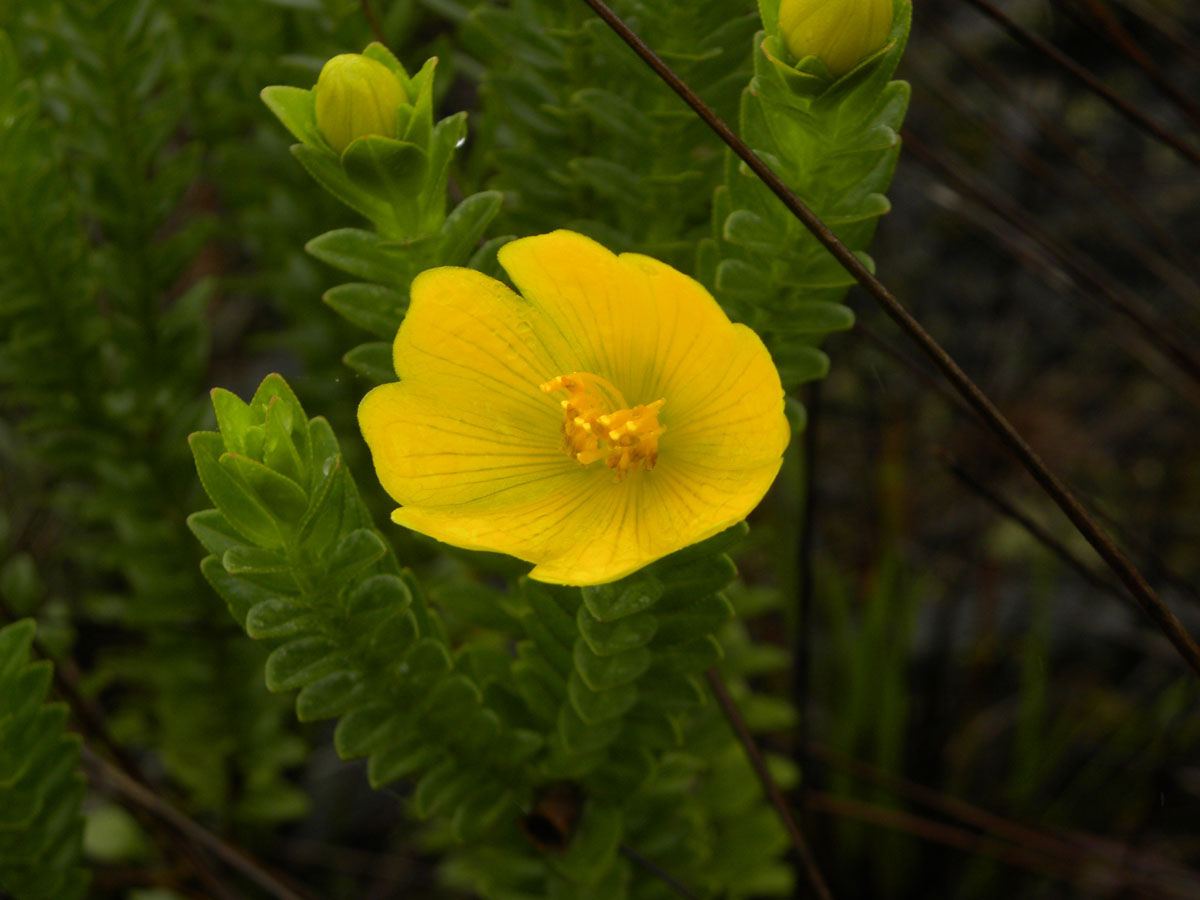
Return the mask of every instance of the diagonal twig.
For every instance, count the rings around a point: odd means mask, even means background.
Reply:
[[[602,0],[584,0],[709,126],[767,186],[920,348],[1017,458],[1119,578],[1151,621],[1160,629],[1191,668],[1200,677],[1200,647],[1132,563],[1082,505],[1068,486],[1053,472],[987,396],[918,321],[795,194],[696,93],[689,88]]]
[[[93,781],[109,787],[127,801],[146,811],[176,829],[186,840],[199,847],[203,847],[232,868],[240,872],[272,896],[281,900],[305,900],[300,894],[285,885],[275,876],[241,850],[205,828],[160,798],[155,793],[83,744],[81,750],[84,765],[92,773]]]
[[[776,810],[789,834],[792,843],[810,884],[819,900],[832,900],[832,895],[803,834],[796,823],[786,799],[770,773],[765,760],[720,674],[714,667],[705,672],[713,693],[740,741],[752,766],[757,774],[770,801]]]
[[[1200,166],[1200,151],[1193,146],[1147,115],[1133,103],[1121,97],[1087,70],[1053,45],[1015,21],[989,0],[965,0],[971,5],[998,24],[1019,42],[1040,53],[1080,81],[1117,111],[1149,134],[1175,151],[1182,157],[1194,165]]]

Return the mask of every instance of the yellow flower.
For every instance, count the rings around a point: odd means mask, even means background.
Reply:
[[[332,148],[340,154],[356,139],[368,135],[378,135],[395,138],[398,130],[398,108],[408,102],[406,92],[397,75],[381,62],[361,54],[341,54],[330,59],[321,70],[315,90],[315,115],[317,126]]]
[[[796,57],[817,56],[834,76],[840,76],[884,46],[893,24],[893,0],[782,0],[778,14],[778,22],[785,44]]]
[[[461,548],[503,552],[536,564],[532,578],[577,586],[609,582],[739,522],[757,505],[775,478],[789,437],[779,376],[762,341],[747,326],[732,324],[704,287],[658,260],[635,254],[615,255],[589,238],[565,230],[512,242],[501,249],[499,259],[521,294],[474,270],[446,267],[425,272],[412,283],[410,308],[394,342],[394,364],[400,381],[372,389],[359,406],[359,422],[383,487],[402,506],[392,514],[395,522]]]

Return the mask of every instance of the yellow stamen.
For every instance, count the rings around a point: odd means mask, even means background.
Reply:
[[[564,450],[585,467],[604,457],[606,467],[615,470],[617,482],[623,481],[640,466],[644,470],[652,470],[658,459],[658,439],[666,429],[658,420],[658,414],[666,399],[660,399],[650,404],[629,407],[618,389],[605,379],[589,373],[578,372],[559,376],[539,386],[544,393],[566,391],[567,399],[560,402],[564,412],[562,429]]]

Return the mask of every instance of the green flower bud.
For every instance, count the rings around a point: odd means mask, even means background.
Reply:
[[[360,54],[342,54],[332,58],[323,66],[315,90],[315,115],[318,128],[332,148],[340,155],[353,140],[366,135],[379,135],[392,138],[397,137],[397,109],[409,101],[402,83],[388,67],[374,59]]]
[[[816,56],[835,77],[840,77],[883,46],[893,25],[893,0],[781,0],[778,15],[778,23],[784,43],[796,57]]]

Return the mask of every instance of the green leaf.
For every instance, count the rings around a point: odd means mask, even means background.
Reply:
[[[299,590],[294,575],[293,567],[287,557],[278,552],[258,547],[240,545],[229,548],[223,555],[221,561],[228,573],[266,589],[279,593],[294,594]]]
[[[302,689],[296,699],[296,714],[300,721],[309,722],[342,716],[363,703],[368,693],[361,676],[356,672],[342,670],[311,682]]]
[[[444,751],[439,746],[422,742],[419,738],[410,738],[400,745],[373,753],[368,762],[368,779],[372,787],[376,789],[423,770],[430,769],[443,759]]]
[[[388,242],[373,233],[359,229],[345,228],[324,233],[306,243],[306,251],[318,259],[355,277],[406,291],[417,269],[417,262],[410,256],[410,247]]]
[[[652,658],[650,652],[644,647],[611,656],[601,657],[592,652],[585,641],[581,639],[575,643],[574,654],[575,668],[588,687],[595,691],[600,691],[619,686],[633,681],[640,677],[649,666]]]
[[[593,801],[586,808],[571,842],[563,853],[557,857],[547,857],[554,869],[575,882],[590,883],[600,880],[614,860],[623,835],[623,818],[620,809]]]
[[[245,484],[268,512],[285,527],[295,527],[304,515],[308,505],[308,499],[304,491],[294,481],[247,457],[227,452],[217,460],[235,478]]]
[[[245,624],[246,633],[252,638],[257,639],[290,637],[314,630],[317,626],[317,620],[307,603],[293,598],[273,598],[254,605],[248,613]]]
[[[597,621],[590,612],[587,606],[581,606],[577,618],[578,631],[596,656],[608,656],[638,648],[650,642],[658,628],[657,618],[647,612],[608,622]]]
[[[388,203],[353,182],[346,173],[337,155],[330,149],[318,149],[304,144],[292,145],[291,152],[314,179],[333,196],[371,221],[383,230],[393,232],[397,230],[394,212]]]
[[[788,356],[781,361],[779,368],[781,381],[788,389],[807,382],[823,378],[828,374],[830,363],[828,356],[817,348],[797,346],[789,349]]]
[[[445,264],[462,265],[470,259],[487,228],[500,210],[504,195],[497,191],[485,191],[466,198],[448,215],[441,229],[443,240],[442,254]]]
[[[372,529],[363,528],[354,531],[344,537],[336,546],[328,566],[328,578],[332,584],[350,580],[367,567],[383,558],[387,553],[387,547],[380,536]]]
[[[790,334],[819,334],[850,329],[855,324],[855,315],[850,308],[842,304],[817,301],[808,301],[795,304],[791,307],[787,321],[780,326]]]
[[[445,759],[420,779],[414,794],[414,807],[419,817],[427,818],[450,807],[470,794],[476,786],[476,777],[469,771],[464,771],[455,759]]]
[[[211,432],[198,432],[190,436],[189,440],[200,479],[208,495],[232,527],[250,543],[272,548],[284,546],[283,535],[275,519],[243,481],[231,474],[218,460],[225,452],[225,445],[219,434]]]
[[[343,355],[343,362],[350,368],[377,384],[389,383],[397,380],[392,365],[392,348],[390,344],[382,342],[373,342],[359,345]]]
[[[571,99],[572,104],[581,110],[612,135],[640,145],[655,130],[655,126],[647,116],[628,100],[612,92],[598,88],[586,88],[575,93]]]
[[[407,297],[396,291],[378,284],[362,283],[348,283],[330,289],[323,296],[324,302],[353,324],[383,338],[394,338],[408,305]]]
[[[221,435],[226,447],[233,452],[247,455],[246,432],[254,426],[262,423],[255,416],[250,407],[234,394],[222,388],[214,388],[211,392],[211,397]]]
[[[343,667],[345,663],[332,642],[325,637],[310,637],[292,641],[274,650],[266,661],[266,682],[269,689],[276,692],[292,690],[314,682]]]
[[[575,671],[569,680],[567,692],[571,705],[582,721],[590,725],[594,725],[621,717],[637,703],[639,696],[638,687],[633,683],[629,683],[601,691],[594,691],[585,683],[579,673]]]
[[[342,154],[342,164],[352,184],[369,195],[382,201],[391,207],[395,229],[380,228],[388,236],[404,238],[414,237],[422,233],[420,203],[422,190],[429,173],[429,154],[416,144],[375,135],[367,135],[352,142]]]
[[[688,673],[706,670],[720,662],[724,655],[721,647],[714,637],[709,635],[700,639],[657,652],[655,656],[655,665],[666,671]]]
[[[594,618],[602,623],[630,616],[651,608],[663,594],[663,584],[654,576],[642,571],[619,581],[603,585],[583,587],[582,591],[584,602]]]
[[[249,611],[255,605],[276,596],[270,591],[230,574],[217,556],[208,556],[201,563],[202,574],[217,593],[224,599],[231,614],[237,623],[244,628]]]
[[[327,145],[316,124],[313,90],[287,86],[271,86],[263,89],[260,93],[261,99],[293,136],[305,144],[326,149]]]
[[[243,542],[242,536],[233,529],[217,509],[210,509],[194,513],[188,517],[187,522],[189,529],[209,553],[222,556],[226,550]]]
[[[350,711],[338,721],[334,734],[335,748],[342,759],[351,759],[379,752],[403,740],[410,727],[407,719],[400,716],[390,704],[376,703]]]

